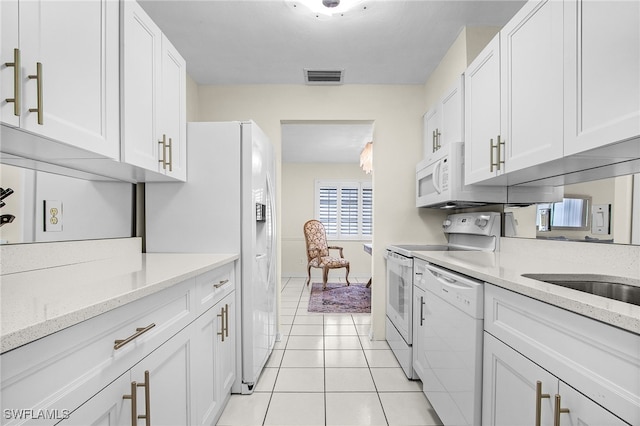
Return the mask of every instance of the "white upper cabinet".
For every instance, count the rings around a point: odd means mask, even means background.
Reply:
[[[494,176],[499,172],[495,164],[496,150],[491,146],[497,144],[497,137],[500,133],[500,36],[498,33],[469,66],[465,73],[465,168],[465,185],[485,180]]]
[[[593,1],[573,0],[564,2],[564,31],[566,44],[564,74],[565,78],[564,92],[565,98],[565,154],[574,154],[640,135],[640,1]]]
[[[503,163],[501,168],[507,173],[562,157],[563,151],[563,2],[548,0],[542,1],[529,1],[500,32],[501,94],[501,144],[498,148],[499,161]]]
[[[478,183],[504,185],[505,181],[482,182],[494,177],[562,157],[563,149],[562,87],[563,83],[562,3],[548,0],[528,2],[487,46],[470,65],[465,74],[465,184]]]
[[[2,1],[2,79],[2,122],[38,135],[103,156],[119,158],[119,47],[118,43],[119,3],[107,0],[96,0],[60,2],[44,1],[10,1]],[[18,61],[20,66],[3,66],[6,62],[14,65]],[[14,99],[14,102],[4,102],[5,98]]]
[[[423,137],[424,149],[424,159],[428,161],[438,155],[441,149],[454,142],[459,142],[463,141],[463,79],[461,76],[453,86],[449,88],[437,104],[424,115],[424,133]]]
[[[123,34],[122,53],[122,72],[123,80],[122,95],[123,149],[122,160],[126,163],[186,180],[186,63],[153,21],[135,1],[124,1],[123,5],[122,30]]]

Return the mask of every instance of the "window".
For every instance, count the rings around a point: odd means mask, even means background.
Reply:
[[[371,239],[372,231],[372,192],[371,183],[367,181],[335,182],[322,181],[316,181],[316,218],[322,222],[325,227],[328,238],[337,239]]]
[[[563,198],[563,202],[557,202],[549,204],[540,204],[536,207],[538,211],[537,218],[538,231],[547,231],[556,229],[573,230],[589,230],[590,197],[574,197],[570,196]]]

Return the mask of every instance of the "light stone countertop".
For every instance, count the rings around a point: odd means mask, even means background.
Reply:
[[[413,252],[414,256],[443,267],[463,274],[516,292],[579,314],[583,315],[640,335],[640,306],[593,295],[521,276],[527,273],[566,273],[620,276],[625,278],[640,279],[640,269],[635,267],[624,270],[604,260],[597,262],[581,260],[579,256],[559,256],[555,258],[526,250],[515,252],[484,252],[462,251],[440,252]]]
[[[146,254],[135,254],[4,275],[0,279],[0,354],[133,301],[157,292],[238,259],[238,254]]]

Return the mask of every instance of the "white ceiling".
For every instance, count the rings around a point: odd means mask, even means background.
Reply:
[[[503,26],[526,1],[522,0],[467,0],[363,0],[358,7],[342,16],[318,17],[295,0],[138,0],[187,61],[187,73],[200,85],[267,84],[304,84],[304,68],[344,70],[344,84],[424,84],[464,26]],[[360,125],[345,131],[345,125],[321,127],[317,124],[283,128],[283,158],[307,162],[322,157],[327,143],[333,143],[333,152],[342,147],[341,154],[322,161],[338,161],[350,157],[357,163],[363,144]],[[344,139],[352,134],[355,139]]]

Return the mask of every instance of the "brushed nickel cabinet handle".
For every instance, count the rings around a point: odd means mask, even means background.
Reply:
[[[137,387],[145,387],[145,415],[137,415],[137,419],[145,419],[145,426],[151,426],[150,413],[151,413],[150,400],[150,374],[148,370],[144,371],[145,381],[142,383],[137,383]]]
[[[491,137],[490,142],[490,172],[493,172],[495,164],[494,163],[494,154],[493,156],[494,149],[495,147],[493,143],[493,139]]]
[[[166,170],[167,163],[166,160],[166,145],[167,147],[166,140],[166,136],[167,135],[163,134],[162,138],[163,139],[158,141],[158,144],[162,146],[161,154],[162,158],[157,161],[162,164],[163,169]]]
[[[560,414],[563,413],[568,413],[571,411],[567,408],[561,408],[561,397],[558,393],[555,396],[554,418],[554,426],[560,426]]]
[[[504,156],[502,153],[502,149],[505,145],[505,141],[501,140],[501,136],[499,134],[497,137],[497,145],[496,143],[497,151],[497,171],[501,170],[501,165],[505,165]]]
[[[220,318],[221,318],[221,331],[216,333],[218,334],[217,335],[221,336],[221,341],[224,342],[225,338],[225,307],[221,308],[221,313],[216,316]]]
[[[229,320],[228,316],[229,312],[229,308],[228,304],[225,304],[225,337],[229,338]]]
[[[114,349],[117,350],[119,349],[128,343],[132,341],[141,335],[145,333],[154,327],[155,327],[155,323],[152,323],[146,327],[138,328],[136,328],[136,333],[130,336],[125,339],[119,340],[115,340],[114,343]]]
[[[420,326],[422,326],[424,322],[424,314],[423,316],[424,310],[424,304],[425,306],[424,297],[422,296],[419,298],[421,299],[420,316]]]
[[[172,169],[172,138],[169,138],[168,146],[169,152],[169,162],[168,160],[169,170],[171,173]]]
[[[213,288],[218,288],[228,283],[229,281],[229,279],[224,279],[213,285],[215,287]]]
[[[550,394],[542,394],[542,382],[537,380],[536,385],[536,405],[535,422],[535,426],[541,426],[541,415],[542,403],[542,399],[550,398]]]
[[[436,150],[440,149],[441,147],[440,139],[441,133],[437,127],[436,132]]]
[[[27,76],[30,79],[36,79],[37,89],[37,108],[30,108],[28,112],[37,112],[37,123],[42,126],[43,122],[43,78],[42,63],[37,62],[36,74]]]
[[[437,150],[436,145],[436,130],[432,131],[432,152],[435,152]]]
[[[20,52],[19,48],[14,48],[14,58],[13,62],[7,62],[4,64],[8,67],[13,67],[14,79],[14,98],[8,98],[4,100],[9,103],[13,102],[14,106],[14,115],[19,117],[21,113],[20,108],[21,91],[20,78],[21,69]]]
[[[137,426],[137,384],[134,380],[131,384],[131,395],[123,395],[123,399],[131,399],[131,426]]]

